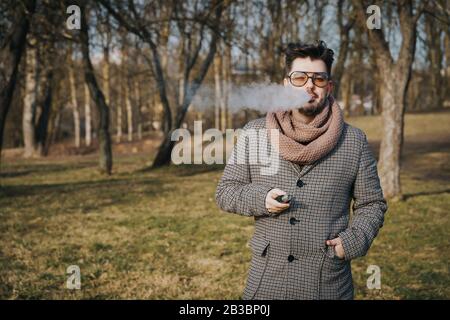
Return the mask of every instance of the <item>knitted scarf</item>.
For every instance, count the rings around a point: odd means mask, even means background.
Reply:
[[[283,159],[302,165],[310,164],[320,159],[329,153],[336,145],[341,135],[344,121],[342,111],[331,95],[327,104],[319,114],[308,124],[295,119],[290,111],[271,112],[266,114],[266,125],[267,129],[279,129],[279,141],[272,141],[269,130],[269,138],[274,146],[280,153]]]

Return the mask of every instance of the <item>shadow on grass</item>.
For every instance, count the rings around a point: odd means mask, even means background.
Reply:
[[[405,140],[402,152],[402,162],[408,161],[413,157],[419,157],[426,153],[437,152],[450,152],[450,142],[445,139],[441,140],[428,140],[424,139],[424,141],[413,141]],[[369,143],[370,148],[375,157],[379,160],[379,153],[381,144],[380,140],[370,140]]]
[[[31,170],[24,170],[22,171],[18,171],[4,172],[0,172],[0,178],[14,178],[28,175],[29,174],[33,173],[33,171]]]
[[[220,171],[224,169],[224,164],[214,164],[210,165],[204,164],[186,164],[176,165],[172,164],[156,168],[150,167],[145,167],[134,172],[139,173],[148,173],[153,172],[151,173],[167,174],[174,175],[182,177],[194,176],[198,174],[209,173],[209,172]]]
[[[82,161],[84,162],[73,163],[75,162],[63,163],[45,163],[41,164],[37,163],[25,163],[3,166],[0,172],[0,178],[11,178],[25,176],[32,174],[36,174],[56,173],[65,171],[89,168],[98,166],[97,161]]]
[[[8,185],[0,188],[0,198],[5,198],[16,206],[24,207],[29,206],[45,206],[52,203],[58,202],[63,207],[65,211],[75,209],[87,212],[109,206],[131,204],[137,201],[137,197],[143,197],[150,198],[157,195],[160,196],[172,190],[168,187],[160,188],[163,182],[157,178],[146,178],[136,179],[136,177],[131,177],[128,179],[107,179],[95,181],[83,181],[67,183],[44,184],[22,185]],[[21,197],[39,197],[30,201],[26,200],[22,203],[19,203]]]
[[[413,198],[419,196],[440,195],[438,194],[450,193],[450,189],[443,189],[445,190],[441,190],[426,192],[421,192],[408,194],[404,194],[403,196],[403,200],[407,200],[411,198]]]

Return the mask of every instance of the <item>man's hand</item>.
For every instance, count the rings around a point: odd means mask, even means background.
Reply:
[[[337,257],[341,259],[344,259],[345,257],[344,251],[341,238],[339,237],[336,238],[331,240],[327,240],[326,243],[328,246],[332,246],[334,247],[334,251]]]
[[[281,195],[286,195],[286,192],[276,188],[274,188],[267,193],[265,201],[265,205],[267,209],[270,213],[274,213],[276,214],[280,213],[290,207],[289,203],[281,203],[275,200],[275,198]]]

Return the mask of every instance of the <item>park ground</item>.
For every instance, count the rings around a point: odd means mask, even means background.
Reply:
[[[226,213],[217,208],[214,197],[216,187],[224,166],[186,165],[142,171],[151,159],[149,152],[127,152],[115,154],[113,175],[109,177],[98,174],[96,154],[58,156],[30,160],[15,156],[3,158],[0,179],[0,299],[239,299],[244,286],[251,255],[248,243],[253,231],[253,218]],[[367,256],[354,260],[352,264],[356,299],[450,299],[450,293],[450,218],[450,112],[407,114],[401,175],[404,200],[390,203],[385,223]],[[376,155],[378,150],[381,123],[379,115],[345,119],[365,131]],[[81,290],[66,289],[66,268],[71,265],[79,265],[81,272]],[[369,290],[366,285],[368,265],[377,264],[381,270],[381,290]]]

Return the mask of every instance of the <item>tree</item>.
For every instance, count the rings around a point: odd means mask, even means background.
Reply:
[[[347,1],[343,0],[339,0],[337,4],[337,20],[339,28],[339,39],[340,37],[339,54],[332,74],[334,85],[334,95],[337,99],[340,94],[340,87],[345,65],[347,59],[348,51],[350,43],[350,32],[353,27],[355,21],[355,17],[352,11],[346,17],[344,13],[344,5],[347,5]]]
[[[32,0],[25,0],[20,2],[12,1],[7,1],[5,5],[12,9],[10,29],[5,32],[5,36],[0,37],[1,41],[0,46],[0,157],[3,144],[3,136],[6,119],[11,103],[17,80],[20,61],[23,53],[31,17],[35,11],[36,7],[36,1]]]
[[[92,128],[91,124],[92,124],[91,110],[90,99],[89,88],[86,82],[84,85],[84,92],[85,122],[85,144],[86,146],[90,146],[92,141]]]
[[[76,148],[80,148],[81,144],[80,122],[80,118],[79,105],[77,97],[77,91],[75,75],[75,68],[74,64],[72,60],[72,56],[71,51],[68,57],[68,64],[70,99],[70,107],[72,111],[73,117],[74,126],[75,146]]]
[[[381,182],[385,196],[389,198],[401,198],[400,171],[400,159],[403,140],[405,104],[406,94],[411,75],[412,64],[414,59],[416,43],[416,28],[417,22],[423,11],[423,6],[417,7],[414,11],[414,5],[412,0],[399,1],[395,3],[397,11],[402,39],[398,57],[395,61],[385,35],[383,29],[372,29],[366,28],[366,9],[368,5],[367,1],[354,0],[353,4],[357,10],[360,27],[368,29],[369,43],[375,56],[376,65],[380,72],[380,89],[383,125],[379,161]]]
[[[109,130],[109,108],[106,102],[105,97],[97,81],[92,63],[90,58],[89,39],[89,27],[86,16],[88,13],[85,6],[81,5],[82,10],[81,19],[81,28],[79,36],[83,59],[85,80],[89,88],[90,94],[98,110],[99,118],[98,130],[99,150],[99,163],[100,171],[109,175],[112,171],[112,159],[111,140]]]
[[[52,42],[50,43],[46,50],[45,61],[45,65],[43,69],[43,78],[41,82],[42,93],[37,102],[40,110],[35,126],[36,155],[41,156],[47,156],[49,146],[48,133],[49,121],[51,116],[55,84],[54,79],[55,68],[52,63],[54,61],[55,53]]]
[[[443,59],[444,57],[442,41],[443,37],[441,36],[442,32],[442,25],[432,16],[426,13],[425,18],[425,26],[427,51],[427,55],[429,63],[429,81],[428,81],[431,99],[429,108],[434,109],[438,109],[443,107],[443,103],[445,99],[445,90],[442,90],[444,82],[444,78],[441,73],[443,65]]]
[[[115,3],[105,0],[99,1],[117,21],[123,27],[134,34],[150,47],[151,56],[147,61],[151,69],[157,85],[159,96],[164,112],[164,119],[163,124],[164,136],[153,163],[153,168],[169,164],[172,150],[175,142],[171,140],[172,132],[180,127],[187,112],[192,100],[201,84],[213,60],[216,51],[216,47],[219,37],[223,36],[227,26],[221,19],[222,12],[229,6],[229,1],[213,1],[208,4],[195,3],[192,9],[186,7],[192,4],[175,1],[169,1],[156,7],[154,3],[128,1],[126,8],[122,7],[122,3]],[[183,79],[183,85],[179,94],[183,99],[170,101],[168,89],[171,80],[169,71],[163,68],[163,59],[167,59],[167,46],[163,44],[171,29],[173,20],[175,22],[181,45],[185,47],[183,63],[179,69]],[[209,37],[209,41],[204,58],[199,59],[202,48]],[[209,29],[210,33],[206,35],[205,29]]]
[[[23,97],[23,112],[22,125],[24,145],[24,157],[27,158],[35,156],[35,115],[38,93],[38,63],[37,45],[35,37],[30,36],[25,52],[25,85]]]

